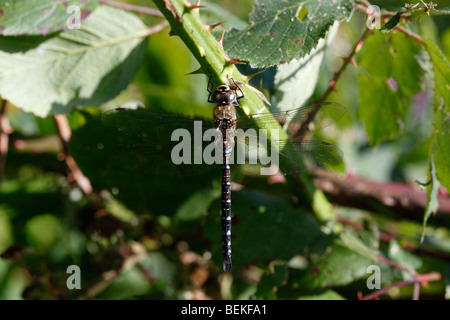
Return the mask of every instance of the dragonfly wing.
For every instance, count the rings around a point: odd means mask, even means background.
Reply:
[[[277,142],[280,153],[280,158],[285,159],[280,161],[280,169],[283,173],[288,174],[292,172],[309,170],[315,167],[321,167],[332,170],[343,171],[344,167],[342,151],[336,146],[327,142],[311,140],[301,140],[297,141],[279,140]]]
[[[297,137],[303,136],[311,129],[315,131],[326,127],[337,121],[339,119],[346,113],[346,108],[340,104],[329,102],[325,102],[290,110],[268,113],[255,114],[241,117],[236,120],[238,128],[245,130],[252,128],[265,128],[263,127],[273,128],[277,121],[280,125],[287,125],[290,132]]]
[[[252,143],[249,143],[249,138],[244,139],[238,138],[235,150],[235,159],[245,159],[235,163],[241,164],[240,168],[245,172],[252,175],[271,175],[279,173],[286,174],[290,174],[302,171],[308,171],[315,167],[321,167],[333,170],[344,171],[343,156],[342,151],[336,146],[326,142],[310,140],[302,140],[298,141],[286,140],[277,140],[273,149],[268,150],[266,146]]]
[[[131,136],[135,137],[144,142],[148,141],[160,143],[166,142],[170,142],[172,134],[175,130],[180,129],[187,130],[193,136],[196,131],[201,133],[207,129],[211,129],[214,127],[212,119],[197,116],[195,117],[178,115],[160,114],[150,112],[144,109],[136,109],[118,108],[107,111],[103,114],[102,119],[103,124]]]
[[[194,159],[196,152],[202,153],[203,149],[201,146],[195,148],[192,146],[188,149],[181,150],[179,142],[173,142],[162,144],[151,144],[147,143],[130,145],[122,147],[114,151],[109,157],[110,162],[116,167],[129,171],[131,173],[143,173],[166,176],[183,176],[194,175],[204,173],[210,171],[215,164],[209,165],[202,161],[196,165]]]

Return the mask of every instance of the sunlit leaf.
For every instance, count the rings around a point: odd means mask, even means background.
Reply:
[[[375,145],[385,140],[390,139],[399,134],[402,127],[403,118],[407,111],[411,97],[420,90],[420,79],[422,72],[416,58],[421,49],[419,45],[401,33],[376,33],[367,39],[358,56],[358,63],[361,70],[359,76],[359,95],[360,101],[358,115],[364,124],[371,145]]]
[[[35,217],[29,220],[26,227],[28,242],[35,248],[37,252],[42,253],[47,253],[51,246],[57,242],[60,238],[62,234],[61,226],[58,220],[52,215],[48,214],[44,214]]]
[[[0,34],[5,36],[12,35],[16,36],[21,35],[46,35],[52,32],[64,30],[70,28],[74,28],[92,12],[98,6],[98,0],[68,0],[64,1],[46,0],[0,0]]]
[[[142,39],[148,34],[145,25],[135,16],[120,10],[103,6],[94,11],[81,25],[81,29],[67,30],[47,39],[36,47],[33,43],[28,49],[17,52],[11,52],[8,37],[0,37],[0,64],[0,95],[21,109],[43,117],[49,114],[62,113],[69,113],[73,107],[82,107],[91,106],[111,99],[121,92],[131,81],[142,57],[144,47]],[[9,48],[7,53],[4,48]]]
[[[436,174],[438,179],[448,191],[450,188],[450,107],[450,65],[448,59],[444,56],[435,43],[429,40],[425,40],[426,46],[430,56],[433,67],[434,77],[434,125],[433,148],[434,162],[436,166]]]
[[[375,263],[375,252],[367,246],[355,236],[348,232],[342,232],[339,238],[334,240],[330,247],[325,250],[317,243],[319,248],[318,253],[322,252],[317,258],[317,262],[312,264],[305,272],[302,276],[298,278],[295,282],[299,287],[312,289],[325,288],[344,285],[366,276],[367,267]]]
[[[197,219],[206,214],[207,210],[211,205],[212,202],[220,198],[220,191],[213,189],[208,189],[206,190],[200,190],[187,199],[178,209],[175,215],[175,218],[180,221],[184,221],[193,220]]]
[[[278,110],[286,110],[290,108],[303,106],[313,93],[316,86],[326,49],[333,39],[340,25],[337,22],[330,30],[326,40],[320,38],[318,45],[302,58],[298,60],[293,60],[288,63],[279,66],[274,80],[276,89],[275,93]]]
[[[253,10],[250,14],[247,28],[240,30],[233,29],[225,34],[224,47],[227,54],[234,59],[249,61],[252,67],[264,67],[278,64],[300,58],[304,56],[317,46],[318,40],[325,37],[326,33],[336,20],[341,21],[350,17],[353,8],[352,1],[344,0],[305,1],[297,0],[278,1],[262,0],[257,0]]]

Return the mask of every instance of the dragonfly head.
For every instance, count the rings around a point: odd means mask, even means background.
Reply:
[[[221,105],[225,105],[230,104],[236,101],[237,97],[235,90],[230,88],[228,85],[221,85],[216,88],[216,90],[212,93],[211,97],[212,101],[216,103]]]

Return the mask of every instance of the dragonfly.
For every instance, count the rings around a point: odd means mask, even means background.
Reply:
[[[136,171],[147,172],[158,175],[181,176],[200,174],[211,170],[216,164],[221,166],[221,214],[223,271],[232,271],[231,250],[231,168],[238,165],[246,172],[253,174],[289,174],[310,169],[314,167],[332,167],[341,164],[343,155],[339,148],[327,142],[302,139],[313,130],[320,130],[335,122],[345,114],[346,108],[338,103],[325,102],[285,111],[260,113],[249,115],[237,116],[237,110],[240,106],[239,101],[246,97],[240,85],[231,78],[231,83],[214,86],[211,75],[208,82],[208,103],[216,103],[212,118],[203,117],[154,113],[146,109],[115,108],[104,113],[102,120],[105,125],[138,139],[140,143],[124,146],[114,152],[111,156],[112,162],[121,165],[126,162],[128,167],[134,167]],[[295,136],[289,139],[272,139],[281,128],[271,129],[271,135],[262,127],[273,126],[275,122],[282,124],[285,130]],[[258,157],[264,158],[266,162],[258,161]],[[208,146],[204,146],[205,141],[210,142]],[[270,148],[266,143],[270,140]],[[270,149],[271,156],[267,157]]]

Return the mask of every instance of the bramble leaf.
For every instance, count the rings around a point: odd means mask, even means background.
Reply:
[[[422,72],[419,64],[416,59],[421,49],[420,45],[408,39],[405,35],[398,33],[376,33],[367,39],[359,54],[359,64],[361,71],[359,77],[359,89],[360,107],[357,114],[364,124],[371,145],[375,145],[383,141],[395,137],[400,131],[402,121],[412,96],[420,90],[420,79]]]
[[[33,113],[38,116],[44,117],[49,114],[62,113],[69,113],[73,107],[87,107],[107,101],[113,98],[123,90],[133,78],[143,56],[144,48],[144,39],[148,34],[148,30],[139,18],[123,11],[105,6],[101,6],[90,15],[81,25],[81,29],[67,30],[47,39],[43,39],[40,44],[24,42],[20,48],[11,46],[9,37],[0,37],[0,93],[2,97],[25,111]]]
[[[434,125],[433,148],[434,162],[436,166],[436,174],[438,179],[448,191],[450,188],[450,107],[450,66],[449,62],[435,43],[430,40],[425,40],[426,47],[430,55],[430,59],[433,66],[434,76]]]
[[[43,0],[0,0],[0,34],[5,36],[12,35],[16,36],[21,35],[46,35],[53,32],[69,29],[89,16],[89,15],[98,5],[98,0],[69,0],[65,1]]]
[[[253,10],[250,14],[247,28],[240,30],[233,29],[225,34],[224,47],[227,54],[234,59],[249,61],[252,67],[266,67],[301,58],[315,48],[319,39],[324,38],[327,32],[336,20],[340,21],[350,18],[353,8],[352,1],[344,0],[303,1],[295,0],[279,1],[257,0]]]

